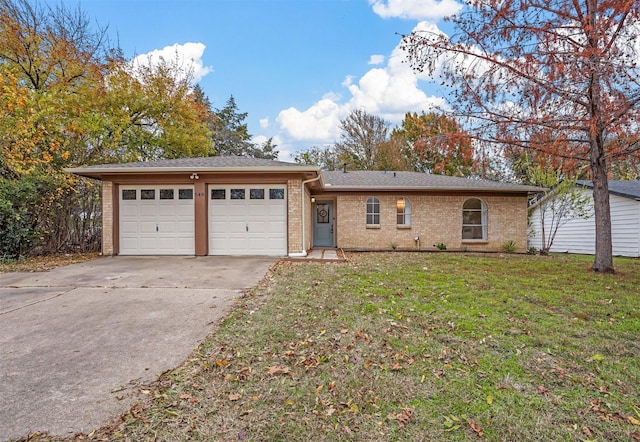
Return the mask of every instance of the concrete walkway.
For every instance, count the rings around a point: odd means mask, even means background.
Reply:
[[[245,290],[256,285],[276,260],[271,258],[187,257],[114,257],[66,266],[45,272],[0,274],[0,441],[22,438],[36,432],[48,432],[52,435],[69,436],[79,432],[88,432],[109,422],[132,405],[136,389],[155,380],[159,374],[181,364],[230,309]]]
[[[320,248],[318,249],[313,249],[308,253],[306,257],[294,258],[290,258],[290,260],[297,261],[303,261],[326,262],[340,262],[345,261],[344,254],[340,249],[331,248],[329,249]]]

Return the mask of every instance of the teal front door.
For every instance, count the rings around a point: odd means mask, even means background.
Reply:
[[[333,211],[333,203],[329,201],[318,201],[314,203],[313,210],[314,247],[334,247],[334,227],[335,217]]]

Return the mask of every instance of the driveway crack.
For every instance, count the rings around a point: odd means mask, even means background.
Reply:
[[[22,305],[10,310],[2,312],[0,312],[0,316],[20,310],[34,305],[54,299],[64,295],[76,289],[74,288],[76,287],[72,287],[67,290],[48,297],[46,298],[37,300],[32,302],[28,304]]]

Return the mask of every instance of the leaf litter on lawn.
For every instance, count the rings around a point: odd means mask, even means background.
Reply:
[[[582,257],[552,255],[548,257],[496,254],[366,253],[350,255],[347,263],[306,263],[280,262],[257,287],[245,295],[236,307],[184,365],[163,375],[142,401],[111,426],[77,438],[127,440],[381,440],[633,440],[637,432],[640,365],[637,357],[639,339],[637,288],[640,281],[640,260],[616,260],[617,275],[599,275],[587,271],[590,262]],[[588,321],[577,316],[576,312],[588,315]]]

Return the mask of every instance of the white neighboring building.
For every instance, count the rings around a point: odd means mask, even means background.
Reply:
[[[610,206],[612,226],[612,243],[614,256],[640,257],[640,181],[609,181]],[[595,254],[595,221],[593,216],[587,219],[577,218],[570,220],[559,228],[551,248],[549,252],[563,252],[581,254]],[[540,211],[538,205],[533,205],[530,209],[529,217],[531,234],[529,238],[529,247],[541,248],[541,238]],[[593,213],[592,181],[578,181],[578,185],[582,188],[582,192],[589,197],[590,212]],[[545,231],[549,230],[547,225]]]

